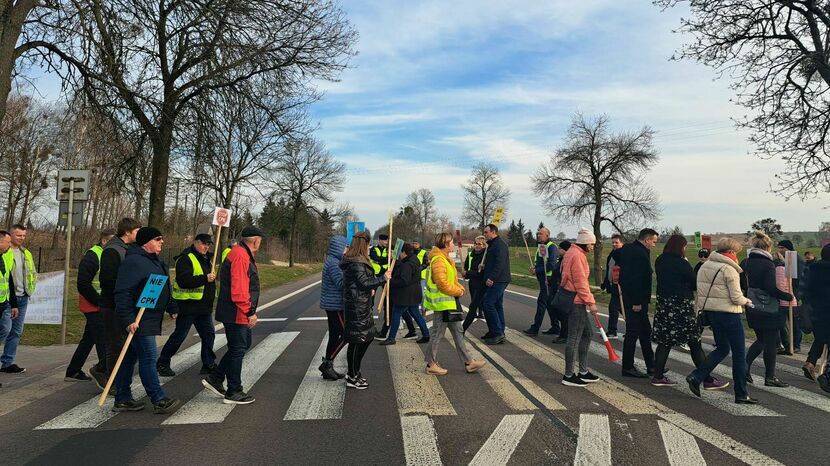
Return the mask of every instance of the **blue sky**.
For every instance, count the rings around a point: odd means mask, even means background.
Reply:
[[[660,195],[663,214],[656,227],[679,225],[687,232],[745,232],[756,218],[776,217],[786,230],[815,230],[821,221],[830,219],[827,199],[787,202],[768,191],[783,162],[753,157],[745,133],[737,132],[729,120],[746,112],[729,102],[733,94],[726,80],[716,80],[714,71],[696,63],[668,61],[686,37],[671,33],[686,10],[678,9],[662,12],[645,0],[455,1],[348,0],[340,4],[359,32],[358,55],[338,82],[318,82],[325,98],[312,106],[310,114],[319,128],[317,136],[349,169],[345,192],[337,198],[350,202],[371,229],[386,222],[389,211],[399,208],[409,192],[425,187],[434,192],[439,210],[455,221],[461,216],[462,186],[473,164],[483,159],[497,163],[513,193],[506,220],[522,218],[528,226],[543,221],[554,230],[573,235],[585,219],[560,222],[549,216],[531,190],[530,175],[556,150],[576,110],[588,115],[608,113],[616,130],[635,130],[647,124],[658,131],[655,142],[661,158],[647,178]],[[57,83],[47,77],[37,81],[40,92],[48,98],[58,95]]]
[[[753,220],[767,216],[778,217],[786,230],[815,229],[828,212],[820,210],[828,201],[786,202],[767,191],[780,162],[753,158],[745,133],[736,132],[729,119],[745,112],[728,101],[732,95],[726,80],[714,81],[714,71],[695,63],[668,61],[685,38],[672,32],[685,10],[662,11],[645,1],[585,1],[509,2],[463,1],[348,1],[342,6],[360,33],[359,54],[338,83],[321,83],[326,98],[312,107],[312,116],[320,123],[319,138],[351,169],[345,195],[370,227],[384,222],[389,211],[401,205],[408,193],[423,186],[434,191],[440,210],[456,220],[462,212],[461,186],[475,161],[490,160],[498,165],[513,192],[507,219],[523,218],[526,224],[544,223],[571,235],[584,220],[561,223],[548,216],[530,188],[529,176],[557,148],[575,111],[587,114],[608,113],[617,130],[634,130],[646,124],[659,131],[655,141],[662,158],[647,178],[660,194],[664,214],[657,226],[680,225],[686,231],[746,231]]]

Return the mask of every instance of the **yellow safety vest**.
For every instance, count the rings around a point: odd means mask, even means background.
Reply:
[[[173,298],[177,300],[201,300],[204,295],[204,286],[191,289],[184,289],[180,288],[176,280],[174,280],[172,294]],[[193,268],[193,276],[199,276],[204,275],[201,265],[195,255],[191,252],[186,256],[190,258]],[[182,260],[181,256],[178,260]]]
[[[8,301],[10,297],[9,277],[13,266],[13,259],[4,254],[2,257],[2,261],[4,262],[5,270],[0,276],[0,303],[4,303]]]
[[[36,288],[37,273],[36,272],[32,256],[29,250],[21,247],[24,254],[25,266],[24,271],[26,272],[24,289],[27,296],[33,296]],[[4,255],[4,260],[8,260],[15,266],[13,249],[11,247]]]
[[[535,269],[535,265],[538,261],[539,257],[539,250],[537,245],[537,248],[534,261],[534,267]],[[553,272],[553,268],[548,268],[546,274],[546,276],[551,277]],[[549,250],[550,246],[554,244],[554,241],[550,241],[544,245]],[[549,261],[549,257],[545,257],[545,261]]]
[[[100,272],[101,256],[104,248],[99,245],[94,245],[87,251],[91,251],[96,254],[98,261],[98,268],[94,277],[93,278],[91,283],[93,287],[99,294],[101,293],[100,278],[99,276]]]
[[[449,260],[442,255],[437,255],[430,260],[430,265],[426,289],[424,296],[424,304],[425,308],[434,312],[440,312],[450,310],[456,310],[456,298],[443,293],[438,288],[432,278],[432,263],[437,259],[441,259],[446,263],[447,269],[448,280],[452,283],[457,281],[457,272],[454,264],[451,264]]]
[[[221,262],[224,262],[227,256],[230,252],[231,251],[231,247],[228,247],[224,249],[221,256]]]
[[[388,267],[387,263],[379,264],[370,258],[370,262],[373,269],[375,275],[380,275],[381,271],[385,271]],[[384,259],[388,257],[388,249],[381,250],[380,246],[375,246],[374,249],[377,255]]]
[[[421,266],[423,266],[424,258],[426,254],[426,249],[422,249],[418,252],[417,257]],[[426,280],[427,271],[426,267],[421,270],[421,278],[422,280]]]

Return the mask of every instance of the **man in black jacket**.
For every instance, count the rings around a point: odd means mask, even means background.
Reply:
[[[93,346],[96,350],[98,361],[90,370],[90,374],[101,390],[107,383],[106,372],[106,333],[103,319],[99,309],[100,285],[99,275],[100,267],[100,257],[108,241],[115,235],[116,231],[112,229],[107,229],[100,232],[99,243],[87,250],[78,266],[77,289],[79,296],[79,309],[84,315],[86,322],[83,335],[66,370],[65,381],[89,381],[90,377],[85,374],[82,369]]]
[[[484,283],[483,272],[479,268],[483,258],[487,243],[485,236],[479,236],[475,238],[474,246],[469,250],[466,258],[462,265],[463,277],[468,280],[468,286],[471,298],[471,303],[462,326],[464,333],[470,327],[479,314],[483,315],[481,305],[486,288]]]
[[[116,236],[109,241],[102,251],[99,274],[101,290],[98,305],[104,321],[106,336],[106,361],[107,377],[109,377],[116,362],[126,337],[126,333],[118,321],[115,312],[114,292],[120,266],[128,250],[134,242],[141,225],[138,221],[131,218],[124,218],[117,224]]]
[[[133,338],[115,378],[115,401],[113,412],[138,411],[144,409],[144,403],[132,398],[131,384],[136,363],[138,363],[141,382],[154,407],[154,413],[165,414],[173,411],[180,404],[180,400],[168,398],[160,384],[156,367],[157,353],[156,336],[161,334],[162,321],[165,310],[171,315],[177,315],[176,301],[171,298],[171,288],[169,278],[163,286],[154,308],[146,308],[139,323],[134,323],[140,310],[136,306],[144,288],[152,274],[168,276],[168,266],[159,259],[164,240],[160,231],[153,227],[143,227],[137,233],[135,242],[137,246],[128,250],[120,266],[114,292],[115,300],[115,309],[120,327],[133,334]]]
[[[216,370],[216,356],[213,350],[215,338],[214,322],[212,317],[213,305],[216,293],[215,275],[211,270],[211,261],[208,254],[213,241],[209,234],[198,234],[191,245],[176,258],[176,273],[173,285],[173,297],[177,304],[179,312],[177,316],[175,329],[162,349],[157,364],[158,375],[171,378],[177,374],[170,368],[170,361],[186,338],[191,327],[194,326],[201,340],[201,355],[202,367],[199,374],[206,375]]]
[[[483,305],[489,332],[483,338],[484,342],[489,345],[499,344],[505,342],[505,322],[503,305],[504,293],[511,280],[508,246],[504,240],[499,237],[497,225],[489,224],[484,228],[484,235],[488,243],[487,252],[479,269],[483,269],[486,289],[483,300]]]
[[[617,327],[620,311],[620,300],[619,291],[617,286],[612,279],[612,274],[613,268],[619,264],[619,251],[625,244],[622,235],[617,233],[612,235],[611,241],[612,251],[607,257],[604,280],[601,287],[605,292],[609,293],[611,297],[608,309],[609,315],[608,321],[607,336],[610,339],[617,339]]]
[[[649,251],[655,247],[659,235],[655,230],[646,228],[640,231],[638,240],[621,248],[619,254],[620,268],[620,284],[625,307],[626,327],[623,349],[622,370],[622,375],[627,377],[646,378],[653,373],[654,361],[654,354],[651,343],[651,325],[648,314],[648,309],[652,292],[652,277],[653,273]],[[634,356],[638,339],[640,344],[647,370],[646,375],[634,366]]]

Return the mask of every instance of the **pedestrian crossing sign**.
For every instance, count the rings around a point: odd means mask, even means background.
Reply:
[[[166,283],[168,278],[167,276],[159,274],[151,274],[148,279],[140,296],[136,305],[136,307],[151,309],[155,308],[162,290]]]

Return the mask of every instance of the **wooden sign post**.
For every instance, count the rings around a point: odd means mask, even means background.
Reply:
[[[797,253],[794,251],[785,251],[785,273],[788,283],[788,292],[793,295],[793,279],[798,276],[797,263]],[[794,326],[793,305],[791,300],[788,304],[788,323],[789,345],[789,353],[794,354],[794,339],[793,328]]]
[[[214,212],[212,224],[217,226],[217,231],[214,239],[215,249],[211,264],[211,273],[215,273],[215,265],[221,240],[221,229],[228,226],[232,215],[232,212],[228,209],[220,207],[216,207]]]
[[[385,305],[385,316],[386,316],[385,320],[387,327],[390,322],[390,295],[389,291],[390,283],[391,282],[387,281],[385,287],[386,294]],[[389,232],[389,241],[391,241],[393,237],[393,228],[394,214],[390,211]],[[392,262],[392,253],[388,252],[387,255],[387,270],[391,270]],[[387,243],[387,251],[389,250],[389,246]]]

